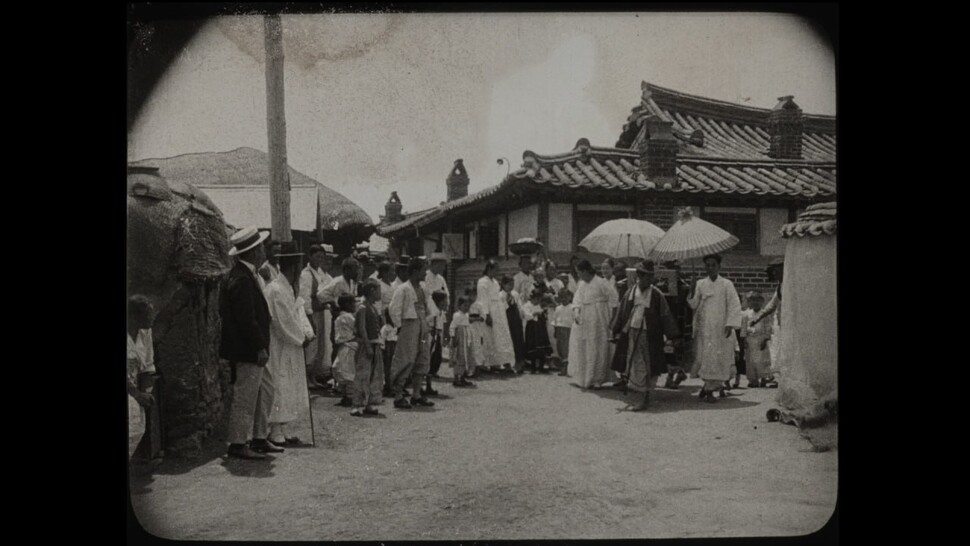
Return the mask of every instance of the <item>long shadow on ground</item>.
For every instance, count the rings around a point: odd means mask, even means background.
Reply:
[[[651,391],[649,404],[645,413],[663,413],[694,410],[723,410],[736,409],[758,405],[760,402],[752,402],[743,400],[744,394],[735,391],[726,398],[717,397],[715,403],[702,402],[697,396],[701,388],[700,386],[682,386],[677,389],[670,389],[658,388]],[[586,392],[600,397],[628,404],[632,402],[632,394],[624,394],[621,390],[611,387],[606,387],[596,390],[589,389]],[[577,384],[571,383],[575,387],[579,388]]]

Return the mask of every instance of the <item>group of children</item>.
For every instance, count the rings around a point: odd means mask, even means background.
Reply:
[[[335,390],[343,396],[338,405],[353,407],[351,415],[376,415],[383,398],[391,395],[390,368],[397,343],[398,328],[393,325],[388,309],[378,314],[376,307],[381,298],[379,284],[368,282],[362,285],[363,304],[349,294],[338,297],[339,314],[334,321],[334,351],[333,373]],[[430,338],[430,365],[425,385],[408,385],[412,390],[420,389],[421,397],[439,394],[433,389],[431,378],[436,377],[443,358],[443,350],[447,340],[450,365],[453,372],[453,387],[464,388],[475,386],[470,380],[481,373],[495,373],[502,371],[486,367],[484,351],[486,330],[485,313],[472,288],[458,299],[445,337],[445,311],[449,305],[447,294],[438,290],[431,295],[438,312],[427,315]],[[513,294],[513,279],[505,276],[501,282],[504,294],[509,297],[508,313],[517,313],[524,335],[515,337],[517,361],[514,371],[521,374],[529,367],[533,374],[548,372],[547,360],[553,359],[560,375],[566,375],[570,329],[574,323],[571,310],[572,294],[567,288],[555,295],[539,286],[534,289],[525,303],[520,306]],[[549,320],[554,325],[555,348],[549,336]]]
[[[375,406],[381,404],[384,397],[391,396],[392,381],[391,366],[397,343],[398,329],[391,320],[389,307],[378,312],[381,301],[381,284],[369,279],[360,286],[361,299],[346,293],[336,300],[339,313],[334,321],[333,338],[335,356],[332,366],[334,391],[343,397],[337,405],[353,408],[350,415],[359,416],[380,414]],[[430,336],[430,367],[424,389],[419,385],[407,385],[415,390],[420,389],[420,397],[439,394],[432,387],[431,378],[436,377],[442,361],[443,337],[445,311],[448,307],[448,298],[444,292],[437,291],[432,294],[432,301],[439,312],[428,314],[427,319]],[[455,386],[466,387],[472,384],[456,375]],[[452,339],[455,326],[452,325]]]
[[[554,362],[561,375],[566,375],[570,329],[573,323],[573,316],[569,306],[572,302],[572,293],[567,289],[562,289],[558,294],[538,284],[534,287],[526,301],[520,304],[511,276],[503,276],[500,281],[517,362],[514,368],[506,371],[522,374],[529,368],[532,374],[545,373],[553,368],[546,364]],[[486,313],[473,288],[469,288],[456,302],[456,310],[452,318],[450,330],[451,344],[451,364],[455,374],[456,385],[480,373],[498,373],[502,370],[486,366],[484,351],[487,328],[484,317]],[[549,335],[551,321],[553,327],[555,346]]]

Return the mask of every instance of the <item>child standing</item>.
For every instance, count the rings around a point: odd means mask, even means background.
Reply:
[[[528,302],[524,305],[523,312],[527,320],[525,328],[525,348],[526,358],[530,360],[533,374],[545,371],[544,366],[545,359],[551,352],[551,347],[546,328],[546,313],[540,301],[545,292],[537,287],[531,293]]]
[[[390,367],[397,339],[397,330],[390,320],[389,309],[385,307],[383,316],[384,324],[381,329],[380,333],[383,355],[384,383],[383,396],[391,397],[390,374]]]
[[[345,293],[338,298],[338,307],[341,313],[335,321],[334,330],[334,340],[337,356],[333,365],[333,371],[337,390],[343,395],[337,406],[349,407],[353,405],[351,396],[354,388],[354,377],[356,365],[355,361],[358,348],[356,337],[355,318],[354,314],[356,302],[355,296]]]
[[[742,312],[742,318],[741,335],[744,340],[746,361],[746,373],[748,380],[748,388],[766,387],[773,379],[770,373],[771,360],[767,342],[772,338],[772,328],[769,321],[760,321],[753,326],[749,325],[753,318],[763,307],[764,299],[760,293],[750,292],[747,297],[751,307]]]
[[[470,343],[471,350],[469,351],[470,359],[467,364],[467,368],[466,373],[467,377],[476,377],[478,369],[482,368],[485,362],[484,351],[484,339],[487,334],[485,321],[484,317],[485,313],[482,304],[478,301],[476,291],[472,290],[468,290],[465,295],[471,302],[469,309],[469,317],[471,338]]]
[[[457,301],[457,309],[454,314],[450,325],[451,351],[450,363],[453,371],[454,380],[453,385],[460,388],[470,387],[474,384],[467,380],[468,370],[471,365],[471,355],[472,333],[469,318],[470,300],[466,297],[460,297]]]
[[[432,388],[431,381],[432,377],[438,377],[437,373],[440,368],[442,359],[442,343],[444,324],[444,309],[448,308],[447,294],[442,291],[436,291],[432,293],[432,301],[439,312],[428,315],[431,339],[430,346],[430,354],[429,373],[425,376],[426,382],[426,387],[422,393],[424,396],[435,396],[439,393]]]
[[[384,376],[384,370],[380,348],[380,331],[383,325],[381,317],[377,310],[377,305],[381,299],[381,285],[373,280],[366,280],[361,287],[365,304],[358,309],[355,316],[356,340],[359,348],[356,355],[355,364],[353,399],[353,408],[351,412],[352,416],[379,415],[378,411],[373,405],[381,403],[381,393]]]
[[[512,342],[515,359],[514,369],[516,373],[522,374],[526,358],[525,347],[523,321],[524,316],[519,303],[520,294],[515,289],[515,279],[506,275],[501,278],[500,283],[501,289],[500,296],[505,301],[506,313],[506,317]]]
[[[553,320],[555,329],[555,334],[557,349],[561,359],[561,368],[559,374],[561,376],[568,376],[567,370],[568,364],[569,354],[568,350],[571,327],[574,320],[571,307],[572,299],[572,293],[566,288],[562,288],[558,294],[558,300],[559,304],[556,308]]]

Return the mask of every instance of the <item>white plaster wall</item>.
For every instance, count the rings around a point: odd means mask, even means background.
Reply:
[[[509,212],[509,230],[508,239],[509,243],[513,243],[522,238],[534,238],[538,236],[538,205],[532,205],[527,207],[515,210]]]
[[[568,252],[573,250],[573,243],[572,239],[573,233],[573,208],[572,204],[566,203],[549,204],[549,233],[548,249],[552,251],[557,251]]]
[[[759,213],[760,239],[760,255],[785,255],[786,243],[779,233],[779,229],[787,222],[788,217],[788,213],[787,209],[760,209]]]

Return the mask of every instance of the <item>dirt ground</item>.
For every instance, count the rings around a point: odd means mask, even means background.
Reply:
[[[132,504],[146,531],[168,539],[223,540],[384,540],[583,539],[805,535],[823,527],[833,512],[837,494],[837,450],[817,453],[793,426],[767,422],[765,412],[773,406],[774,389],[736,389],[733,396],[710,405],[696,400],[701,380],[687,380],[678,391],[657,389],[648,412],[626,412],[623,394],[613,389],[583,392],[566,377],[528,374],[516,377],[485,376],[474,389],[455,389],[445,377],[434,384],[441,394],[434,408],[401,411],[384,402],[381,418],[351,418],[349,409],[334,407],[335,398],[312,398],[317,447],[288,449],[267,462],[224,459],[224,445],[214,445],[210,455],[198,461],[166,461],[151,474],[132,476]]]

